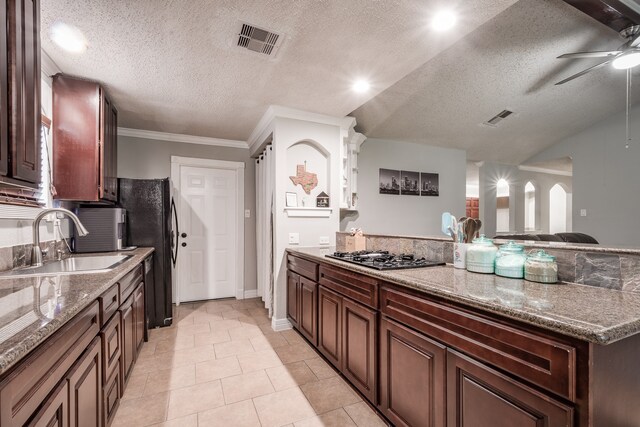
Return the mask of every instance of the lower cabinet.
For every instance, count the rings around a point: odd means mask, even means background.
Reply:
[[[27,424],[30,427],[68,427],[70,418],[69,414],[70,410],[69,403],[69,387],[67,381],[61,381],[59,385],[55,388],[39,411],[35,415],[32,421]]]
[[[361,304],[352,301],[344,297],[342,304],[343,308],[342,313],[342,372],[346,378],[364,394],[372,404],[377,404],[377,329],[376,325],[377,313]]]
[[[318,343],[317,348],[338,370],[342,370],[342,359],[341,355],[342,343],[342,302],[344,298],[320,285],[318,296]]]
[[[397,426],[416,427],[445,427],[445,394],[446,386],[445,377],[446,347],[398,323],[383,317],[380,322],[380,402],[379,407],[386,417]]]
[[[300,332],[314,345],[317,345],[317,316],[318,285],[315,282],[300,276],[299,290],[298,319],[298,324]]]
[[[68,377],[69,389],[70,421],[70,427],[102,427],[102,359],[101,342],[100,337],[96,337],[81,359],[72,368]]]
[[[144,342],[145,325],[146,323],[145,308],[144,285],[142,282],[134,292],[134,298],[133,305],[134,317],[136,356]]]
[[[133,304],[134,298],[132,294],[122,305],[119,311],[121,319],[122,331],[122,345],[121,368],[121,397],[127,383],[134,365],[136,346],[134,312]]]
[[[447,408],[448,426],[453,427],[483,426],[500,427],[560,427],[573,426],[573,409],[545,395],[523,385],[509,377],[498,372],[477,361],[452,350],[447,350]]]
[[[287,270],[287,316],[293,327],[298,328],[298,318],[299,290],[300,276],[297,274]]]

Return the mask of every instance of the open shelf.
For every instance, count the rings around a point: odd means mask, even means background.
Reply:
[[[303,207],[286,207],[284,209],[288,217],[323,217],[327,218],[330,217],[333,208]]]

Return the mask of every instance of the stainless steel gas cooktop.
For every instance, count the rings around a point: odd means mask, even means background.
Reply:
[[[379,270],[390,270],[419,268],[445,265],[445,263],[428,260],[423,257],[417,257],[412,254],[393,254],[386,251],[359,251],[357,252],[335,252],[325,257],[328,257]]]

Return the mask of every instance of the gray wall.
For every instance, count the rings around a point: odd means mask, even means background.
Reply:
[[[462,217],[465,212],[466,170],[466,155],[464,151],[403,142],[374,139],[367,139],[362,146],[358,158],[358,210],[356,214],[343,216],[340,227],[343,232],[353,227],[361,227],[366,233],[373,234],[441,236],[441,213],[448,211]],[[440,196],[436,197],[379,194],[379,168],[439,173]]]
[[[633,139],[630,148],[625,149],[625,114],[621,112],[593,125],[589,128],[562,141],[530,159],[526,163],[555,159],[566,156],[573,157],[573,230],[590,234],[603,244],[640,246],[640,228],[626,226],[633,223],[640,211],[640,198],[638,194],[640,187],[640,120],[640,107],[636,106],[631,111],[631,135]],[[580,217],[580,209],[587,209],[587,217]]]
[[[256,279],[256,239],[255,216],[255,163],[249,156],[249,150],[224,147],[220,147],[143,139],[118,136],[118,177],[146,179],[170,177],[171,172],[170,159],[172,155],[177,156],[232,161],[240,161],[245,163],[245,185],[244,194],[245,209],[251,209],[251,217],[245,220],[245,244],[244,253],[245,271],[244,275],[245,285],[245,290],[253,290],[257,288]]]
[[[535,195],[536,213],[536,232],[549,233],[549,190],[557,183],[561,183],[569,194],[572,189],[572,177],[520,170],[515,166],[489,162],[483,162],[479,169],[480,218],[483,223],[481,233],[493,238],[496,234],[496,184],[499,179],[504,179],[509,183],[510,233],[524,233],[524,188],[527,182],[531,181],[536,189]],[[567,229],[571,231],[572,223],[571,218],[567,220]]]

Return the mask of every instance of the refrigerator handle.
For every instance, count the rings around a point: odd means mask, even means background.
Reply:
[[[177,211],[173,196],[171,202],[171,210],[173,214],[175,220],[175,224],[176,230],[171,230],[171,245],[174,249],[171,254],[172,263],[174,268],[176,267],[178,253],[179,247],[177,240],[179,235],[179,229]]]

